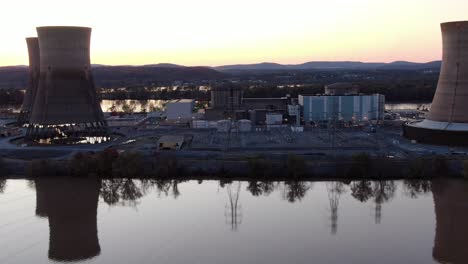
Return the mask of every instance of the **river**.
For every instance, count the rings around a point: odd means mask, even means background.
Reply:
[[[119,179],[107,180],[59,178],[51,179],[44,178],[32,180],[0,180],[0,263],[51,263],[77,261],[88,263],[214,263],[232,264],[245,263],[269,264],[278,263],[360,263],[364,264],[433,263],[468,263],[468,182],[459,180],[416,181],[357,181],[346,184],[339,182],[245,182],[191,181],[187,182]]]

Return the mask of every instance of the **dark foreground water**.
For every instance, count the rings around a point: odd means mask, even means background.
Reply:
[[[223,184],[216,181],[190,182],[125,180],[103,180],[40,179],[32,181],[20,180],[0,180],[0,263],[44,263],[78,261],[85,263],[266,263],[468,263],[468,182],[455,180],[423,181],[388,181],[382,182],[358,181],[347,184],[336,182],[237,182]]]

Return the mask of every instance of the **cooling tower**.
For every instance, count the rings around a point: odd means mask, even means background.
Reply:
[[[24,124],[29,122],[29,119],[36,93],[39,81],[40,64],[39,45],[38,38],[26,38],[27,45],[29,58],[29,64],[28,85],[25,93],[21,110],[18,120],[18,124]]]
[[[38,88],[30,118],[30,127],[26,136],[33,138],[38,138],[62,136],[66,137],[101,136],[107,132],[107,128],[99,102],[92,75],[90,60],[90,45],[91,29],[82,27],[37,27],[39,43],[40,57],[40,72]]]
[[[453,145],[468,145],[468,38],[468,21],[442,23],[441,25],[443,44],[443,57],[441,70],[438,84],[429,114],[425,120],[421,122],[405,124],[404,128],[404,135],[408,138],[427,143]]]

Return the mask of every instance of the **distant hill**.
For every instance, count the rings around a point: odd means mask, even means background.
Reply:
[[[440,68],[441,61],[437,61],[426,63],[418,63],[402,61],[398,61],[389,63],[371,62],[370,63],[353,61],[315,61],[313,62],[308,62],[301,64],[294,64],[286,65],[274,63],[244,64],[219,66],[214,68],[214,69],[225,72],[232,71],[273,70],[331,70],[335,69],[340,70],[418,70],[425,69]]]
[[[208,67],[188,67],[164,64],[162,65],[157,65],[133,66],[117,66],[93,65],[93,72],[95,81],[98,87],[106,87],[110,88],[137,85],[145,85],[155,83],[167,83],[175,81],[188,81],[211,80],[217,80],[225,78],[226,74],[217,71]],[[28,71],[28,66],[10,66],[6,67],[0,67],[0,88],[20,88],[24,89],[27,85]]]
[[[246,64],[228,65],[215,67],[213,68],[220,71],[241,70],[281,70],[288,69],[288,65],[282,65],[282,64],[263,62],[265,63],[251,64]]]
[[[170,68],[181,68],[186,66],[184,66],[175,64],[167,63],[159,63],[157,64],[153,64],[143,65],[143,67],[153,67]]]

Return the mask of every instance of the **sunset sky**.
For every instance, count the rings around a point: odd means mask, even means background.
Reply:
[[[65,1],[61,0],[16,0],[2,2],[0,20],[0,66],[27,64],[27,53],[25,37],[36,36],[35,27],[53,25],[89,26],[93,28],[91,48],[92,63],[115,65],[131,64],[135,65],[167,62],[186,65],[203,65],[212,66],[228,64],[265,62],[294,63],[323,60],[341,60],[390,62],[397,60],[424,62],[441,59],[441,49],[440,22],[468,19],[468,0],[462,0],[298,0],[279,1],[269,0],[98,0]]]

